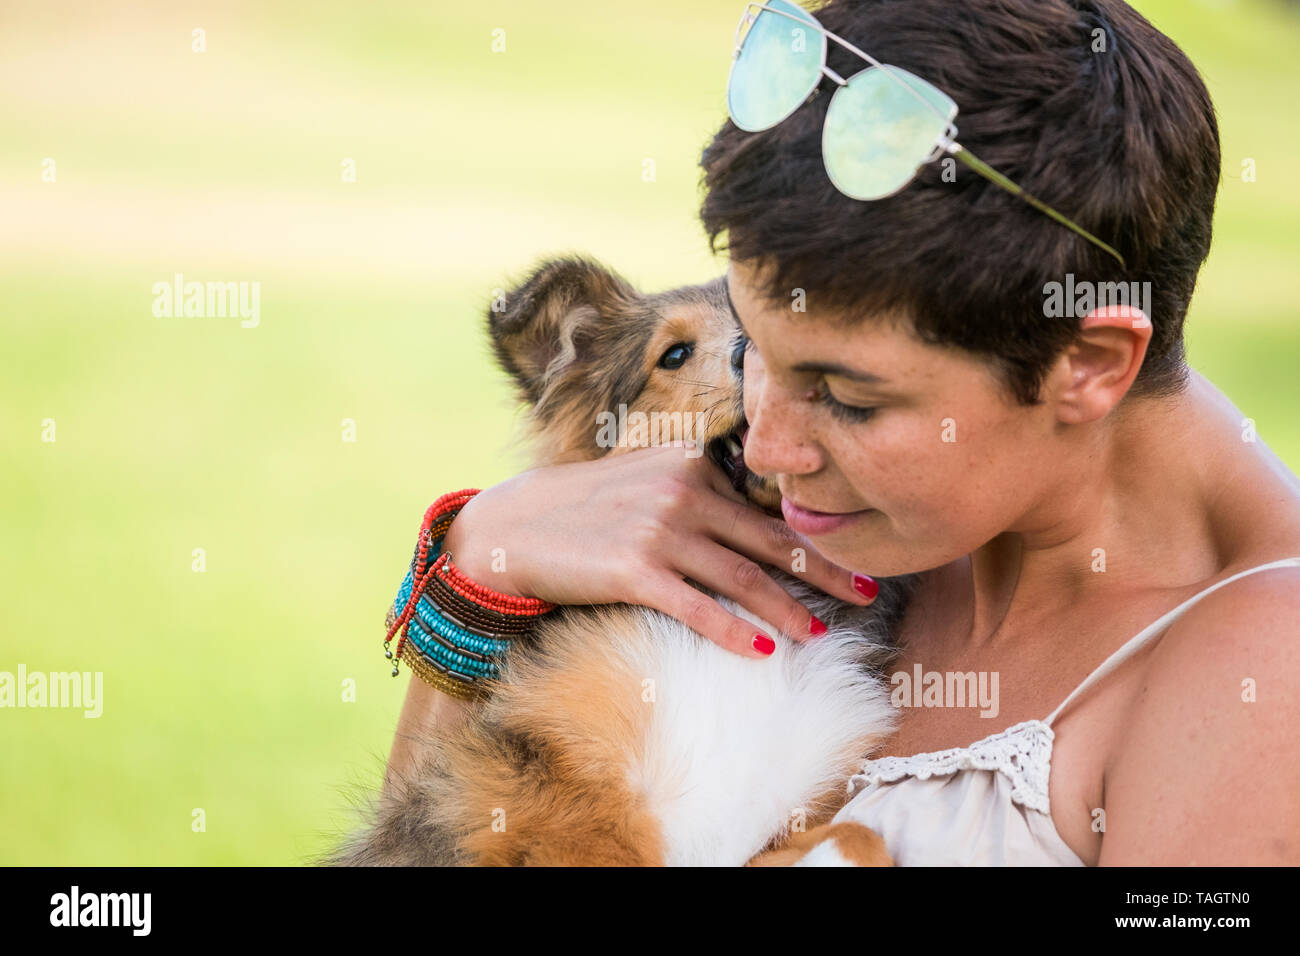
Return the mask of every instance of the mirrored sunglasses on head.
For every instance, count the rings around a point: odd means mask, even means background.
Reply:
[[[727,92],[728,109],[732,122],[743,131],[756,132],[771,128],[790,116],[813,95],[825,76],[838,85],[828,107],[822,134],[822,154],[827,175],[839,191],[856,200],[874,200],[897,194],[913,180],[923,166],[946,153],[1006,191],[1018,197],[1114,257],[1126,269],[1126,264],[1119,252],[1031,194],[969,152],[956,141],[958,106],[949,96],[929,82],[901,68],[884,64],[821,26],[811,14],[788,0],[747,3],[737,28]],[[846,79],[826,66],[828,40],[833,40],[871,65]]]

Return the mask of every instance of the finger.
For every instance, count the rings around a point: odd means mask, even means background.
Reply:
[[[869,575],[842,567],[821,555],[808,539],[797,533],[782,519],[763,512],[732,486],[727,475],[705,455],[702,464],[707,485],[725,501],[713,499],[699,508],[716,537],[735,550],[786,571],[830,595],[864,607],[874,602],[879,590],[877,582]]]
[[[681,580],[666,575],[650,583],[648,593],[642,603],[675,618],[710,641],[743,657],[764,658],[769,656],[774,645],[770,637],[750,622],[728,612],[713,598]],[[761,650],[755,643],[756,638],[765,650]]]
[[[765,562],[805,581],[832,596],[860,605],[870,605],[877,595],[879,585],[868,575],[847,569],[822,556],[809,540],[796,532],[784,520],[767,515],[750,506],[729,501],[720,501],[707,512],[707,523],[715,538],[733,550]]]
[[[678,454],[683,454],[691,460],[699,463],[697,468],[702,469],[705,481],[712,490],[736,503],[743,504],[748,502],[747,497],[733,486],[730,479],[719,465],[711,459],[705,447],[698,445],[692,447],[680,439],[661,447],[683,448]]]
[[[825,633],[824,624],[815,618],[811,610],[797,600],[754,560],[713,542],[705,542],[681,561],[683,572],[692,579],[720,594],[727,596],[761,620],[772,625],[796,641],[805,641]]]

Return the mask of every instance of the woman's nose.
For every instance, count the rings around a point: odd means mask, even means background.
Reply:
[[[744,454],[746,465],[757,474],[767,475],[786,474],[807,474],[817,471],[821,466],[820,455],[815,444],[809,440],[807,426],[798,403],[788,399],[773,401],[768,387],[764,387],[755,405],[744,444]]]

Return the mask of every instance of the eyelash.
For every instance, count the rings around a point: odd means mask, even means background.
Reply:
[[[837,419],[851,423],[862,423],[871,419],[879,409],[875,407],[864,407],[847,405],[835,400],[827,389],[821,394],[820,399]]]
[[[823,389],[818,399],[826,406],[837,419],[851,423],[863,423],[871,419],[879,409],[875,407],[868,407],[852,406],[839,402],[832,397],[828,389]],[[744,340],[746,353],[755,348],[753,341],[745,335]]]

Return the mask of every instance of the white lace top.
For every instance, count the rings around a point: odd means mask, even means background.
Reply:
[[[1076,688],[1045,720],[1027,720],[962,748],[868,760],[848,784],[849,795],[862,788],[836,815],[833,822],[854,820],[879,832],[897,865],[1085,865],[1060,836],[1050,815],[1049,782],[1054,735],[1051,722],[1080,694],[1107,675],[1209,593],[1247,575],[1276,567],[1300,566],[1300,556],[1275,561],[1235,574],[1194,595],[1121,646]]]

